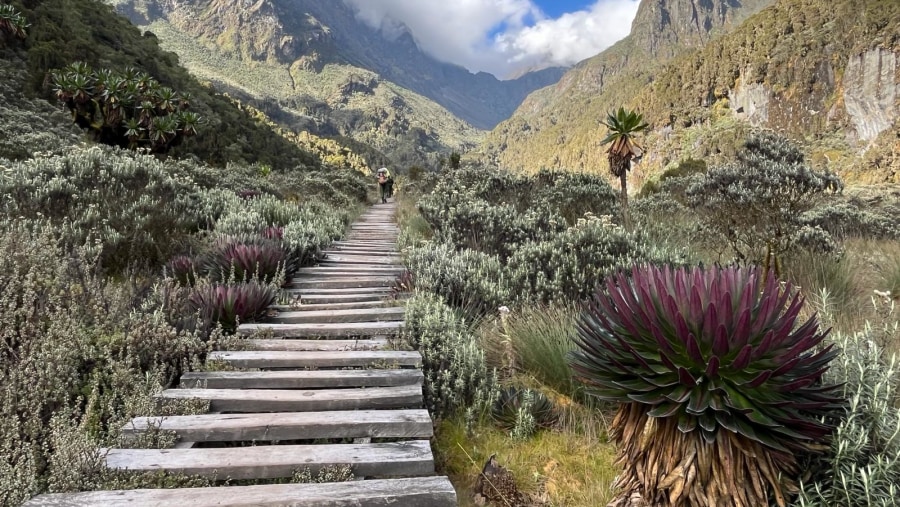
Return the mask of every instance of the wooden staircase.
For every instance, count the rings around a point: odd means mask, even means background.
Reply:
[[[447,477],[434,476],[434,462],[430,442],[434,425],[423,405],[421,359],[418,352],[392,350],[391,346],[403,327],[404,308],[385,302],[396,277],[403,271],[396,248],[398,229],[394,223],[395,204],[375,205],[353,225],[346,240],[336,242],[318,267],[303,268],[286,289],[301,298],[297,307],[278,307],[279,314],[268,323],[241,325],[238,332],[247,335],[266,329],[273,339],[247,339],[240,350],[214,351],[209,359],[230,365],[234,370],[184,373],[179,387],[161,392],[160,399],[207,399],[211,413],[203,415],[135,418],[122,431],[134,437],[155,428],[176,433],[179,443],[174,449],[103,449],[107,466],[115,470],[168,471],[221,480],[285,479],[306,468],[314,475],[327,466],[350,465],[357,480],[336,483],[292,484],[95,492],[41,495],[24,504],[30,506],[126,505],[133,506],[246,506],[359,507],[380,506],[441,507],[457,505],[456,494]]]

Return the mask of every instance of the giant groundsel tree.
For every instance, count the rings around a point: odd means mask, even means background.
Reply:
[[[627,178],[627,173],[630,169],[633,160],[642,156],[643,150],[635,140],[635,136],[648,128],[648,124],[643,122],[642,114],[620,108],[617,112],[608,114],[607,121],[602,123],[609,129],[609,134],[602,140],[601,145],[610,144],[607,152],[610,171],[613,176],[619,178],[621,187],[621,199],[623,223],[626,229],[630,229],[630,221],[628,213]]]

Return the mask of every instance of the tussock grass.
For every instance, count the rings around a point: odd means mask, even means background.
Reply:
[[[503,316],[490,332],[483,333],[482,343],[496,358],[503,358],[497,366],[509,371],[533,378],[540,384],[570,398],[584,399],[582,390],[572,377],[572,373],[567,361],[567,355],[574,347],[573,339],[576,335],[575,322],[578,311],[572,306],[535,306]]]

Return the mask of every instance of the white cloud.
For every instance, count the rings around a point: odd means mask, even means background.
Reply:
[[[635,0],[599,0],[588,9],[565,14],[557,19],[547,18],[532,0],[344,0],[357,10],[358,18],[390,35],[405,26],[410,31],[422,50],[441,60],[459,64],[473,71],[486,71],[502,77],[523,68],[573,64],[598,53],[628,34],[639,3]]]

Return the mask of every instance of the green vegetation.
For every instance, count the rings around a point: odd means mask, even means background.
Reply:
[[[896,393],[900,375],[888,356],[900,348],[896,311],[886,289],[895,277],[897,238],[893,219],[898,200],[886,193],[870,197],[833,192],[843,185],[834,175],[812,171],[796,146],[770,133],[755,132],[736,145],[741,168],[691,160],[673,168],[654,191],[632,202],[636,232],[627,234],[619,223],[616,194],[601,177],[543,172],[527,177],[470,165],[405,184],[401,215],[409,274],[403,284],[415,291],[414,301],[434,300],[430,310],[418,303],[415,321],[455,321],[459,332],[429,335],[429,350],[458,348],[475,361],[440,362],[442,387],[452,378],[487,378],[477,396],[441,387],[456,402],[441,404],[437,452],[466,504],[482,464],[492,454],[511,471],[520,490],[503,497],[513,504],[624,505],[639,498],[654,505],[717,505],[736,498],[737,505],[828,505],[853,496],[850,505],[891,505],[899,452],[896,444]],[[581,464],[580,471],[560,466],[577,445],[588,442],[603,459]],[[776,261],[765,262],[767,230],[790,247],[778,251],[784,262],[776,277]],[[732,249],[733,234],[760,234],[752,255]],[[878,355],[882,377],[867,376],[867,390],[853,376],[874,374],[870,353]],[[588,196],[587,187],[600,198],[594,201],[559,199],[564,194]],[[718,191],[743,194],[728,207]],[[817,322],[817,311],[834,330],[834,339]],[[884,414],[885,427],[873,422],[871,409]],[[416,198],[421,216],[414,214],[410,200]],[[581,483],[585,469],[595,478]],[[410,345],[419,331],[408,329]],[[575,485],[563,491],[551,485]],[[616,464],[605,458],[616,452]]]
[[[840,406],[836,385],[822,384],[821,378],[838,351],[831,346],[817,348],[827,335],[814,318],[798,322],[802,301],[791,288],[781,288],[775,276],[756,269],[665,270],[635,267],[629,279],[623,274],[608,279],[605,293],[599,293],[579,319],[578,351],[572,356],[573,371],[594,397],[619,404],[619,410],[609,429],[625,471],[615,482],[622,502],[636,493],[656,505],[717,505],[726,498],[738,505],[784,505],[799,472],[796,454],[814,450],[834,428],[821,422]]]
[[[647,129],[649,125],[643,122],[643,116],[633,111],[627,111],[622,107],[614,114],[610,112],[604,125],[609,129],[609,134],[601,141],[602,145],[611,144],[607,151],[610,171],[612,175],[620,180],[621,190],[621,200],[622,220],[626,230],[630,230],[631,226],[628,214],[627,174],[631,169],[632,160],[643,156],[643,150],[637,143],[635,139],[637,134]]]
[[[104,69],[94,70],[84,63],[78,62],[49,74],[57,99],[64,103],[72,114],[74,122],[81,128],[89,130],[98,142],[133,149],[145,147],[155,153],[166,153],[173,146],[196,134],[202,119],[195,113],[187,111],[190,106],[190,98],[179,95],[170,88],[164,87],[144,73],[130,67],[119,73]]]
[[[530,172],[543,168],[606,171],[607,161],[596,145],[599,119],[618,107],[639,108],[652,129],[643,145],[651,155],[642,160],[642,173],[631,176],[634,183],[654,176],[681,159],[694,158],[717,164],[734,157],[736,145],[751,125],[779,130],[804,146],[814,164],[840,174],[847,182],[898,182],[895,128],[889,128],[876,139],[857,142],[847,135],[854,122],[871,122],[863,115],[851,120],[846,105],[847,94],[865,94],[847,79],[860,77],[846,73],[851,61],[870,51],[879,51],[889,59],[900,35],[900,3],[880,0],[776,0],[751,16],[717,17],[714,22],[740,18],[744,23],[721,28],[707,43],[681,46],[662,43],[656,48],[661,54],[674,47],[674,55],[652,55],[648,33],[660,37],[685,27],[660,25],[648,16],[635,26],[635,32],[609,49],[571,69],[559,85],[533,93],[515,115],[492,131],[483,145],[484,159],[498,162],[503,167]],[[726,9],[737,2],[704,2],[709,9]],[[877,80],[877,67],[864,69],[868,78]]]
[[[25,17],[11,5],[5,4],[0,4],[0,35],[3,37],[0,41],[8,37],[20,39],[24,39],[28,36],[26,30],[29,26]]]
[[[842,182],[832,174],[813,171],[805,162],[803,154],[795,145],[776,135],[764,132],[755,135],[747,141],[736,163],[714,168],[699,177],[686,191],[688,206],[699,215],[703,226],[730,246],[737,260],[762,263],[767,273],[771,269],[780,277],[782,256],[796,248],[799,243],[826,251],[832,250],[831,238],[824,230],[806,225],[802,220],[802,215],[811,210],[829,193],[842,190]]]
[[[95,0],[75,0],[64,2],[38,2],[14,0],[10,3],[32,24],[20,50],[4,53],[2,59],[24,63],[19,75],[14,75],[25,94],[49,99],[53,95],[47,77],[51,71],[65,68],[78,60],[95,69],[110,69],[120,72],[127,68],[136,68],[165,87],[191,97],[191,112],[204,119],[206,130],[216,135],[195,136],[168,152],[173,156],[193,156],[210,164],[223,167],[229,162],[265,164],[279,171],[319,166],[318,157],[293,145],[236,108],[229,99],[200,84],[181,67],[176,56],[160,50],[156,38],[149,34],[143,35],[125,19],[115,14],[110,6]]]

